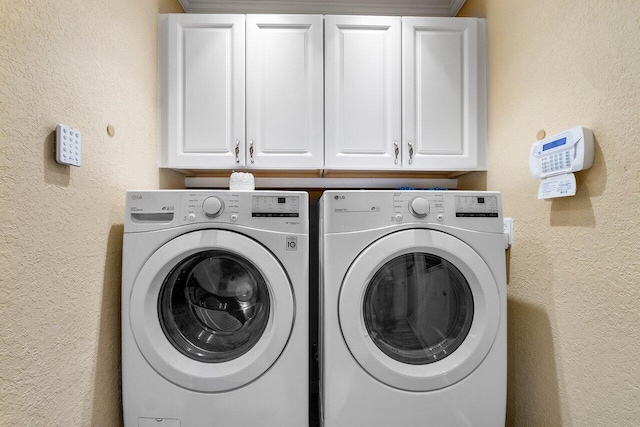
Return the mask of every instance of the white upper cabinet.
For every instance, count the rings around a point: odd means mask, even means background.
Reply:
[[[400,147],[401,141],[401,75],[400,71],[401,59],[400,41],[401,37],[401,18],[393,17],[325,16],[325,82],[326,86],[325,101],[325,169],[357,169],[380,170],[397,169],[401,167]]]
[[[321,15],[247,15],[247,21],[246,116],[247,166],[271,169],[321,169],[323,165],[324,128],[323,123],[323,24]]]
[[[231,169],[244,162],[245,104],[245,15],[205,15],[173,14],[160,16],[159,26],[160,64],[160,167],[207,169],[216,168]]]
[[[181,169],[223,169],[246,168],[269,169],[321,169],[323,165],[323,29],[322,15],[214,15],[175,14],[160,16],[161,127],[160,166]]]
[[[327,16],[325,22],[326,117],[325,164],[326,169],[379,170],[451,171],[481,170],[486,168],[486,132],[484,38],[483,21],[476,18],[401,18],[371,17]],[[402,41],[399,34],[402,26]],[[402,63],[402,77],[399,70]]]
[[[445,171],[450,170],[478,170],[486,168],[485,44],[484,39],[484,21],[476,18],[408,18],[403,18],[403,167],[419,170]]]
[[[485,20],[476,18],[425,18],[392,16],[232,14],[166,14],[159,18],[160,134],[160,167],[189,170],[230,170],[237,169],[292,170],[393,171],[460,172],[486,169],[486,51]]]

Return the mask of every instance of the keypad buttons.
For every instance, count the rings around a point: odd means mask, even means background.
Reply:
[[[540,159],[541,171],[544,174],[563,171],[571,169],[571,156],[569,151],[565,151],[558,153],[554,154],[544,157]]]
[[[81,166],[81,132],[66,125],[58,124],[56,128],[56,161],[59,163],[78,167]]]

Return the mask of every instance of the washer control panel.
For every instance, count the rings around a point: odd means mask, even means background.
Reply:
[[[409,209],[413,216],[418,217],[425,217],[429,211],[430,208],[428,200],[423,197],[415,197],[409,204]]]
[[[299,195],[285,194],[268,194],[236,192],[218,193],[214,195],[200,192],[187,192],[184,196],[184,204],[188,212],[185,218],[189,221],[193,221],[205,219],[226,219],[228,213],[230,221],[235,222],[239,220],[242,214],[244,219],[249,213],[251,218],[299,218],[301,213],[301,203]]]
[[[304,192],[282,191],[256,191],[204,190],[152,190],[148,191],[128,191],[127,196],[127,204],[126,227],[134,231],[165,228],[182,225],[209,223],[226,223],[273,230],[289,231],[308,227],[308,194]]]
[[[299,217],[300,214],[299,197],[297,196],[275,195],[252,195],[252,217]]]
[[[224,203],[219,197],[215,196],[211,196],[204,199],[202,207],[203,213],[208,217],[213,218],[219,216],[223,212],[224,208]]]

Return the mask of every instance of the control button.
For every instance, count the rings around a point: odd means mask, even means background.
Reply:
[[[188,216],[188,220],[190,221],[194,221],[196,219],[196,215],[194,213],[190,213]]]
[[[438,222],[442,222],[444,219],[444,218],[443,214],[438,214],[437,217],[436,216]]]
[[[413,215],[420,218],[425,217],[429,211],[429,202],[423,197],[415,197],[409,204],[409,209],[412,214]]]
[[[230,218],[232,222],[236,222],[238,219],[238,215],[236,214],[232,214]]]
[[[224,208],[224,204],[220,198],[212,196],[205,199],[202,206],[203,211],[207,217],[217,217],[223,212]]]
[[[401,222],[403,220],[403,216],[401,214],[397,214],[395,217],[395,219],[397,222]]]

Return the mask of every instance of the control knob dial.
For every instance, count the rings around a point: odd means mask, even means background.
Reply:
[[[203,211],[206,216],[211,218],[219,216],[223,212],[224,208],[224,204],[222,200],[216,196],[212,196],[205,199],[202,206]]]
[[[430,208],[428,200],[423,197],[416,197],[409,202],[409,209],[412,215],[416,217],[421,218],[425,217],[428,213]]]

